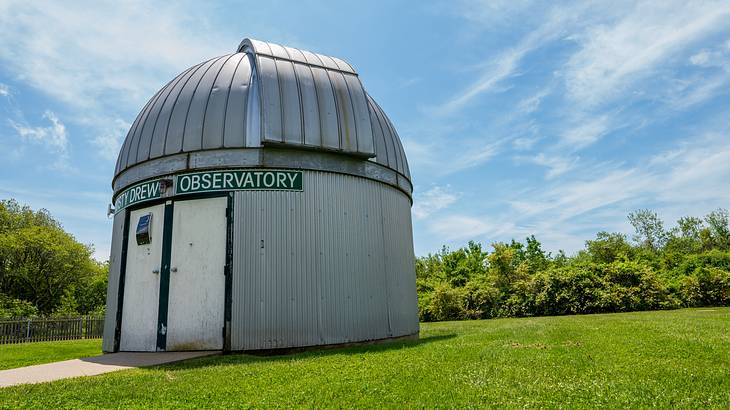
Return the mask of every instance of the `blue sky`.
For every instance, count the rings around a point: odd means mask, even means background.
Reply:
[[[180,2],[175,4],[134,1],[96,2],[92,3],[5,1],[0,4],[0,196],[50,210],[79,241],[94,244],[98,260],[108,258],[111,226],[106,213],[117,150],[135,116],[151,95],[178,73],[205,59],[234,51],[242,37],[253,37],[341,57],[356,67],[367,90],[389,114],[403,140],[415,183],[413,212],[416,255],[424,255],[445,245],[460,246],[472,239],[487,243],[535,234],[549,250],[575,252],[600,230],[630,232],[625,214],[640,207],[657,210],[670,227],[681,215],[702,215],[718,207],[730,207],[730,2],[677,1],[547,2],[520,1],[347,2]]]

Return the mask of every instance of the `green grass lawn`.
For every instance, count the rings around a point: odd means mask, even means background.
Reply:
[[[87,340],[77,340],[15,344],[8,344],[0,345],[0,370],[71,359],[89,356],[93,356],[101,354],[101,339],[89,339]]]
[[[96,407],[176,408],[183,407],[215,408],[232,407],[335,407],[339,408],[526,407],[572,408],[579,407],[707,407],[728,408],[730,404],[730,308],[716,308],[636,313],[432,323],[422,324],[421,341],[270,357],[236,355],[202,358],[172,365],[124,371],[100,376],[0,389],[0,406],[59,408]]]

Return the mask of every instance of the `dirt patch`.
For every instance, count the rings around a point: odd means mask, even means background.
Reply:
[[[548,346],[542,343],[521,344],[521,343],[513,341],[507,345],[511,348],[518,349],[522,348],[527,349],[546,349],[549,347]]]

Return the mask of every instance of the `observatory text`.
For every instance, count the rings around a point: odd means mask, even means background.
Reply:
[[[277,170],[233,170],[229,171],[216,171],[177,175],[175,189],[176,194],[211,191],[228,190],[293,190],[298,191],[302,190],[302,171]]]

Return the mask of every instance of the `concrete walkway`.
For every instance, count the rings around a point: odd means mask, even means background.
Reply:
[[[159,365],[210,355],[219,354],[221,351],[200,351],[196,352],[122,352],[78,359],[69,360],[0,371],[0,387],[4,387],[22,384],[40,383],[75,377],[96,375],[125,369]]]

